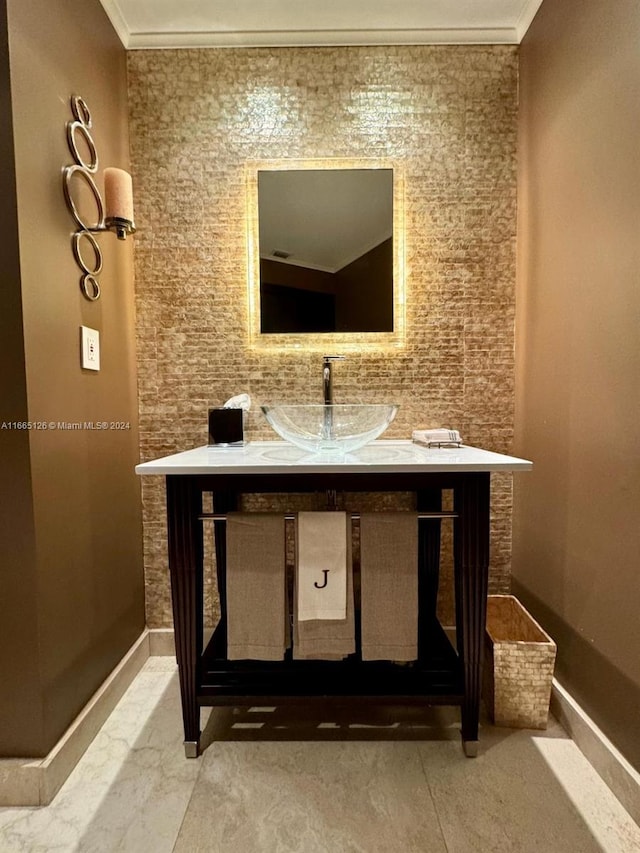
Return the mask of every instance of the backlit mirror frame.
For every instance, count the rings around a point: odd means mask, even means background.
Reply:
[[[249,345],[251,349],[273,351],[296,351],[339,352],[397,350],[405,347],[405,247],[404,214],[404,174],[401,166],[397,161],[381,158],[327,158],[323,159],[249,161],[246,165],[247,207],[248,287]],[[258,175],[259,171],[371,169],[393,169],[393,254],[394,326],[392,332],[310,333],[262,333],[260,329],[260,272],[258,194]]]

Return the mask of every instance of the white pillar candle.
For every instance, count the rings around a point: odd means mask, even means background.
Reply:
[[[124,219],[132,223],[134,222],[133,209],[132,179],[129,173],[122,169],[110,167],[104,170],[105,208],[105,219],[115,218]]]

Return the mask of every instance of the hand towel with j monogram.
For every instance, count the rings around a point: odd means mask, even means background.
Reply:
[[[344,620],[346,616],[347,590],[347,545],[346,540],[347,528],[345,512],[298,512],[298,560],[297,617],[299,621],[322,620]]]
[[[351,544],[351,521],[344,513],[343,512],[298,513],[298,543],[296,567],[296,592],[294,600],[294,622],[293,659],[341,660],[355,652],[355,630]]]

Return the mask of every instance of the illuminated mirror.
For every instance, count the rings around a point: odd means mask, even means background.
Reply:
[[[403,345],[404,307],[402,272],[402,239],[399,174],[396,168],[373,161],[350,161],[345,165],[312,160],[256,164],[249,174],[250,284],[251,339],[258,348],[323,347],[334,344],[348,349]]]
[[[393,171],[389,169],[308,170],[258,171],[258,198],[260,277],[260,333],[392,332],[393,328]]]

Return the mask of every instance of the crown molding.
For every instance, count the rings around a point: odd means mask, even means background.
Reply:
[[[488,29],[483,28],[352,30],[225,31],[191,32],[147,32],[131,33],[126,46],[130,49],[167,49],[221,47],[282,47],[384,45],[495,44],[518,44],[514,26]],[[102,0],[104,4],[115,0]]]
[[[117,0],[100,0],[102,6],[123,45],[126,49],[130,49],[131,32],[124,16],[121,10]]]
[[[275,47],[304,47],[386,45],[518,45],[528,30],[543,0],[524,0],[520,14],[514,26],[503,26],[491,28],[477,27],[386,29],[342,29],[312,30],[298,29],[276,30],[221,30],[173,32],[160,30],[132,32],[120,7],[119,0],[100,0],[111,23],[125,48],[130,50],[147,49]]]
[[[522,41],[541,5],[544,0],[526,0],[515,27],[518,45]]]

